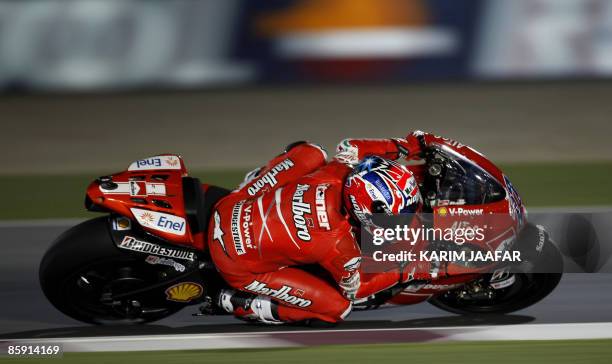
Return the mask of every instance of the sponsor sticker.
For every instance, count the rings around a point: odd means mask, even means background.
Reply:
[[[522,200],[518,192],[514,187],[507,176],[503,176],[506,186],[507,194],[507,198],[509,202],[509,212],[511,216],[514,220],[518,222],[519,227],[523,226],[524,220],[524,213]]]
[[[505,280],[511,275],[510,270],[507,266],[502,268],[496,269],[492,274],[490,281],[491,282],[498,282],[504,280]]]
[[[541,253],[543,249],[544,245],[546,241],[546,231],[542,225],[537,225],[538,233],[538,242],[535,248],[535,250],[539,253]]]
[[[165,184],[161,183],[149,183],[142,181],[130,181],[130,196],[165,196],[166,194],[166,188]]]
[[[312,301],[290,294],[294,289],[290,286],[284,285],[279,289],[273,289],[267,286],[265,283],[255,280],[245,287],[245,289],[254,293],[266,295],[281,301],[304,308],[310,306],[312,303]],[[299,292],[302,296],[305,292],[301,290],[296,290],[296,294]]]
[[[116,187],[112,189],[105,189],[101,184],[99,187],[100,191],[105,194],[118,195],[129,195],[133,197],[152,196],[166,196],[166,188],[165,184],[161,183],[148,183],[144,181],[130,181],[128,182],[116,182]]]
[[[246,254],[246,249],[245,251],[244,245],[241,234],[240,219],[241,214],[244,201],[240,201],[234,205],[232,210],[231,223],[231,232],[234,245],[237,254],[240,255]]]
[[[200,284],[193,282],[183,282],[170,287],[165,291],[167,300],[178,302],[188,302],[200,297],[203,292],[203,288]]]
[[[136,239],[135,237],[125,236],[118,246],[119,248],[144,253],[167,257],[170,258],[192,261],[195,259],[195,253],[187,250],[182,249],[165,247],[160,245]]]
[[[251,231],[252,218],[253,204],[252,202],[247,202],[244,204],[242,218],[240,227],[241,229],[241,236],[246,247],[250,249],[254,249],[253,241]]]
[[[231,223],[231,232],[234,245],[237,254],[240,255],[246,254],[245,246],[250,249],[254,249],[251,226],[253,206],[252,202],[248,201],[240,201],[235,204],[232,210]]]
[[[420,283],[416,283],[405,288],[403,292],[407,292],[412,293],[417,292],[421,290],[434,290],[438,291],[445,290],[450,290],[459,287],[463,285],[463,283],[455,284],[447,284],[449,285],[441,284],[432,284]]]
[[[176,235],[185,235],[186,229],[186,220],[181,217],[169,214],[136,208],[131,208],[131,211],[138,223],[145,227]]]
[[[128,171],[156,170],[180,170],[181,168],[180,158],[177,156],[170,155],[168,156],[156,156],[140,160],[134,162],[128,167]]]
[[[252,196],[256,195],[260,191],[265,187],[273,187],[279,182],[276,178],[277,175],[282,172],[291,169],[294,165],[293,161],[288,158],[275,165],[272,169],[261,176],[256,178],[254,183],[247,189],[248,194]]]
[[[179,263],[174,260],[170,258],[165,258],[153,255],[149,255],[145,260],[146,263],[154,265],[164,265],[172,267],[178,272],[183,272],[185,271],[185,267],[183,264]]]
[[[327,230],[330,230],[330,226],[327,212],[326,207],[326,190],[330,186],[326,184],[317,185],[315,192],[315,204],[318,223],[320,228]]]
[[[443,137],[441,139],[447,144],[455,148],[461,148],[465,147],[465,145],[452,139]]]
[[[311,236],[308,227],[307,221],[305,215],[311,215],[311,207],[309,203],[304,202],[304,193],[310,189],[310,185],[302,184],[298,184],[292,198],[292,210],[294,225],[297,231],[297,235],[301,240],[306,241],[311,241]]]
[[[515,283],[516,278],[515,275],[511,273],[509,268],[505,267],[494,271],[489,282],[490,286],[495,289],[502,289],[510,286]]]
[[[130,196],[146,196],[146,182],[138,181],[131,181],[129,182],[130,192]]]
[[[491,282],[490,285],[493,288],[498,290],[501,289],[506,288],[514,284],[516,279],[516,275],[510,275],[508,279],[501,281],[495,282]]]
[[[99,189],[102,193],[107,194],[119,195],[124,194],[129,194],[130,192],[129,187],[129,183],[125,182],[119,182],[114,184],[117,185],[112,188],[108,189],[104,188],[102,184],[99,187]]]
[[[414,204],[420,201],[421,197],[421,194],[419,193],[418,186],[416,180],[412,175],[407,182],[407,187],[403,190],[407,192],[406,205],[409,206]]]
[[[467,217],[472,216],[480,216],[484,214],[484,209],[473,209],[461,207],[450,207],[442,206],[437,211],[438,215],[442,217],[449,216],[463,216]]]
[[[379,175],[374,172],[371,172],[364,175],[363,179],[368,182],[374,187],[374,191],[378,191],[386,201],[390,204],[393,202],[393,196],[389,187],[385,181]]]

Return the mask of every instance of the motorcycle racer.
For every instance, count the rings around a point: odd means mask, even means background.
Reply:
[[[415,177],[406,167],[393,161],[403,158],[411,158],[419,153],[421,132],[415,132],[405,138],[387,139],[345,139],[338,145],[335,157],[328,163],[325,151],[316,145],[304,142],[294,143],[263,167],[249,173],[241,186],[215,205],[208,231],[208,244],[213,261],[221,275],[235,290],[223,290],[218,297],[219,306],[238,317],[268,323],[312,321],[337,322],[343,320],[350,313],[353,300],[365,297],[412,278],[403,267],[377,274],[362,275],[359,271],[361,254],[357,237],[359,227],[372,225],[371,214],[376,212],[394,214],[419,211],[421,199]],[[324,274],[312,274],[317,268],[322,269]]]
[[[271,323],[294,322],[305,324],[334,323],[344,319],[353,306],[375,309],[382,304],[411,305],[426,301],[448,312],[467,314],[487,312],[505,314],[531,306],[554,290],[562,277],[563,256],[543,228],[528,221],[521,197],[506,175],[492,161],[463,143],[425,133],[415,133],[399,139],[348,139],[339,144],[337,155],[329,161],[319,147],[305,142],[295,143],[263,167],[250,173],[244,183],[233,191],[207,184],[190,175],[180,155],[162,154],[132,162],[126,170],[97,178],[86,188],[85,209],[106,214],[76,225],[57,238],[40,262],[39,279],[44,293],[51,304],[67,316],[86,323],[140,323],[160,320],[189,305],[200,305],[198,315],[223,313],[224,309],[242,319]]]

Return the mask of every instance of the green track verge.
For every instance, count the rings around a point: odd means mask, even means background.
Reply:
[[[325,346],[299,348],[181,351],[93,353],[67,353],[55,362],[84,364],[95,363],[165,364],[196,363],[329,363],[428,363],[470,364],[481,363],[549,363],[553,364],[576,363],[602,364],[612,362],[612,340],[575,340],[573,341],[518,341],[396,344]],[[16,359],[0,359],[0,362],[29,363],[41,362],[46,359]]]
[[[612,162],[596,162],[592,163],[543,163],[509,164],[502,167],[519,191],[528,207],[545,206],[596,205],[612,205]],[[84,192],[88,184],[97,177],[95,173],[81,175],[36,175],[0,176],[0,191],[3,191],[2,204],[4,208],[0,209],[0,219],[64,218],[95,216],[83,210]],[[193,174],[206,182],[232,188],[241,181],[245,171],[239,170],[195,172]]]

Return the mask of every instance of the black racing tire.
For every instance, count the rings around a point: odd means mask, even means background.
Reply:
[[[115,246],[110,235],[108,217],[101,217],[86,221],[68,230],[56,239],[41,261],[39,271],[39,279],[42,290],[47,298],[55,308],[71,318],[90,324],[132,324],[150,322],[164,318],[180,310],[184,305],[167,302],[164,307],[135,314],[133,312],[123,311],[100,302],[100,288],[108,286],[103,277],[113,275],[113,269],[131,269],[143,264],[143,260],[123,252]],[[144,285],[149,273],[142,271],[127,281],[133,290],[135,284]],[[89,275],[97,274],[95,283]]]
[[[458,298],[455,291],[450,291],[432,298],[428,302],[441,309],[452,313],[465,315],[480,314],[508,314],[528,307],[538,302],[550,294],[557,286],[561,278],[562,274],[558,273],[539,273],[531,274],[519,273],[515,275],[515,280],[514,284],[506,288],[501,299],[486,301],[481,300],[473,302],[466,301]]]
[[[529,269],[519,273],[514,273],[515,279],[514,283],[507,287],[493,291],[493,295],[490,300],[480,298],[471,300],[461,296],[463,287],[448,291],[433,297],[428,301],[433,305],[443,310],[454,313],[467,315],[472,314],[505,314],[521,310],[538,302],[550,294],[557,286],[562,278],[563,258],[559,250],[551,240],[545,231],[534,225],[528,224],[521,233],[517,242],[517,249],[521,251],[521,257],[527,257],[526,265],[542,266],[544,261],[548,271],[540,273],[536,268],[532,274]],[[492,274],[487,274],[480,278],[478,283],[484,287],[488,287]]]

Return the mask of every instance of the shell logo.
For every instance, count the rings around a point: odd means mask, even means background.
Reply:
[[[168,300],[179,302],[188,302],[202,295],[203,289],[201,285],[197,283],[193,282],[184,282],[172,286],[168,288],[165,292]]]
[[[448,213],[448,209],[445,207],[440,207],[442,208],[438,209],[438,215],[443,217],[447,215]]]

